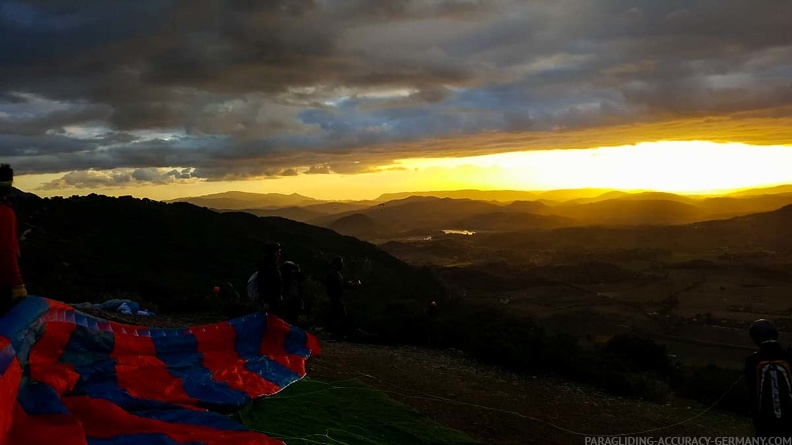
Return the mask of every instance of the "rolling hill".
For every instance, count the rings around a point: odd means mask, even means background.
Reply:
[[[238,210],[258,208],[299,206],[322,203],[326,202],[294,193],[289,195],[274,193],[268,193],[264,194],[233,191],[196,197],[189,197],[166,201],[170,203],[177,202],[187,202],[195,205],[214,209],[233,210]]]
[[[358,213],[353,214],[342,217],[328,225],[328,228],[342,234],[356,237],[363,240],[375,239],[380,236],[394,231],[393,227],[374,221],[370,216]]]
[[[520,200],[531,200],[538,199],[539,192],[504,190],[452,190],[450,191],[435,191],[405,192],[384,194],[373,200],[377,203],[400,200],[415,196],[442,198],[461,199],[466,199],[484,201],[489,201],[508,202]]]
[[[346,260],[346,275],[363,280],[364,286],[349,296],[361,316],[361,326],[373,332],[384,332],[385,337],[405,328],[401,322],[383,323],[394,304],[403,305],[408,301],[416,316],[423,316],[422,310],[429,300],[444,299],[444,292],[438,281],[425,271],[410,266],[370,244],[326,229],[276,217],[260,218],[247,213],[220,213],[186,203],[165,203],[128,197],[114,198],[96,195],[82,197],[41,199],[37,197],[24,197],[15,202],[20,224],[20,233],[27,233],[21,242],[23,274],[30,293],[69,302],[102,301],[110,297],[133,297],[164,311],[205,310],[213,286],[228,281],[243,293],[245,284],[267,242],[279,241],[283,249],[283,259],[297,261],[308,276],[307,288],[320,303],[324,297],[323,284],[331,257],[342,254]],[[409,320],[412,315],[408,312],[400,321]],[[401,334],[407,339],[413,334]]]

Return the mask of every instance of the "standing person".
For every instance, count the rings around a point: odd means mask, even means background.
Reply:
[[[5,313],[17,299],[25,297],[27,293],[20,270],[19,263],[20,252],[16,213],[7,201],[12,189],[13,177],[13,169],[7,164],[0,164],[0,312]]]
[[[752,323],[749,329],[749,336],[760,349],[745,360],[745,379],[750,392],[752,403],[752,416],[756,437],[792,437],[792,354],[780,346],[778,339],[778,331],[771,321],[764,319],[759,319]]]
[[[282,278],[280,270],[281,247],[279,243],[270,243],[265,246],[263,258],[257,264],[257,288],[259,300],[258,303],[261,309],[280,317],[283,309],[282,284]]]
[[[348,315],[344,301],[344,289],[349,288],[355,288],[360,286],[360,281],[345,281],[342,271],[344,267],[344,261],[341,256],[337,256],[332,259],[330,270],[326,276],[325,285],[326,292],[330,300],[330,330],[332,335],[337,339],[342,339],[348,332],[349,328]]]
[[[299,317],[305,308],[305,304],[302,292],[302,282],[305,281],[305,276],[302,272],[299,265],[292,261],[285,261],[281,269],[281,273],[283,284],[283,298],[284,302],[283,319],[290,324],[295,326],[299,326]]]

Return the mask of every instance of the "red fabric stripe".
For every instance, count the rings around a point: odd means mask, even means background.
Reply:
[[[71,306],[65,303],[56,300],[48,299],[49,306],[51,311],[59,310],[64,311],[73,312],[74,308]]]
[[[156,357],[156,348],[151,338],[120,333],[121,325],[112,323],[111,327],[114,332],[114,348],[110,356],[116,360],[115,369],[119,386],[124,389],[132,396],[145,399],[182,404],[194,405],[199,401],[188,395],[183,386],[181,379],[174,377],[169,373],[165,364]]]
[[[198,350],[202,355],[202,365],[212,372],[212,377],[215,381],[228,384],[231,388],[244,392],[253,398],[276,393],[280,390],[279,386],[261,377],[257,374],[249,371],[244,367],[245,361],[241,359],[235,349],[237,335],[233,326],[228,323],[219,323],[202,328],[193,328],[191,331],[197,340]]]
[[[317,338],[313,335],[307,332],[306,331],[307,340],[306,345],[311,352],[311,356],[317,357],[321,355],[321,348]]]
[[[81,423],[75,417],[64,414],[52,414],[28,416],[20,405],[16,403],[14,409],[14,424],[10,433],[8,445],[41,445],[46,444],[69,445],[86,445],[87,441]]]
[[[109,401],[82,396],[65,398],[64,402],[72,413],[81,420],[87,436],[97,438],[108,438],[118,435],[157,433],[167,434],[172,440],[181,443],[197,442],[210,445],[285,445],[281,441],[270,438],[262,434],[249,431],[228,431],[193,425],[175,424],[157,420],[139,417],[129,413]]]
[[[68,322],[51,320],[46,323],[43,334],[32,348],[29,356],[30,364],[30,375],[31,379],[51,386],[57,394],[62,395],[72,390],[79,379],[79,375],[72,366],[58,361],[69,341],[72,334],[76,329],[76,324]]]
[[[305,366],[306,358],[299,355],[289,354],[284,350],[285,339],[291,329],[290,325],[276,316],[267,313],[267,328],[260,347],[260,353],[267,356],[274,361],[284,366],[302,377],[306,375]]]
[[[14,421],[13,414],[13,409],[15,405],[22,374],[22,370],[18,361],[15,357],[4,373],[0,377],[0,445],[10,444],[8,437]],[[10,346],[10,340],[5,337],[0,337],[0,350]]]

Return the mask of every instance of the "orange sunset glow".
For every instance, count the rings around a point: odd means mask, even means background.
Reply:
[[[758,146],[736,143],[718,143],[702,141],[660,141],[621,146],[584,149],[523,151],[477,156],[399,159],[388,165],[376,167],[371,173],[304,175],[259,181],[212,182],[196,181],[189,183],[107,188],[106,193],[113,195],[131,194],[161,199],[172,199],[180,196],[209,194],[232,190],[254,192],[299,193],[323,199],[373,199],[383,193],[406,191],[470,189],[493,190],[543,190],[589,188],[617,189],[630,191],[647,190],[691,194],[716,194],[752,187],[761,187],[792,183],[792,146],[773,145]],[[50,177],[23,176],[18,181],[22,189],[35,190]],[[64,190],[46,190],[42,196],[61,194]],[[86,194],[93,190],[73,189],[74,194]],[[107,172],[95,171],[94,175],[99,178],[107,177]]]

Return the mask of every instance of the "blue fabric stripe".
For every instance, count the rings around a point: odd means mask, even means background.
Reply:
[[[32,347],[40,337],[44,327],[44,322],[38,321],[50,308],[48,300],[40,297],[29,296],[16,303],[2,318],[2,323],[0,323],[0,336],[5,336],[10,340],[16,354],[22,364],[27,363],[30,351]]]
[[[260,349],[266,330],[266,320],[261,312],[256,313],[229,321],[237,335],[235,347],[238,354],[242,357],[260,356]]]
[[[298,375],[282,365],[268,358],[261,356],[254,358],[245,358],[249,361],[244,365],[246,369],[259,375],[277,385],[282,389],[300,378]]]
[[[20,332],[27,330],[31,322],[39,318],[49,310],[49,304],[47,300],[40,297],[30,296],[23,299],[13,306],[3,317],[3,323],[0,323],[0,335],[7,337],[13,342],[17,337]]]
[[[0,375],[4,374],[11,364],[16,357],[16,353],[12,345],[8,343],[8,345],[0,350]]]
[[[69,410],[63,404],[60,397],[51,386],[29,381],[28,377],[24,377],[19,387],[17,399],[23,409],[28,415],[45,414],[69,414]]]
[[[114,334],[110,332],[99,331],[96,327],[84,327],[87,325],[97,323],[91,323],[87,320],[87,316],[80,313],[75,313],[75,323],[77,326],[58,361],[61,363],[68,363],[78,367],[85,367],[88,373],[91,366],[105,361],[109,361],[115,342]]]
[[[205,445],[205,442],[197,442],[181,443],[175,441],[165,434],[153,433],[146,433],[144,434],[120,435],[109,438],[102,438],[102,439],[87,437],[87,445]]]
[[[308,358],[310,354],[310,351],[307,346],[307,335],[305,331],[296,327],[291,326],[290,332],[286,336],[284,348],[288,354],[293,354]]]
[[[95,384],[83,389],[74,395],[86,395],[107,400],[115,404],[132,414],[143,418],[186,425],[203,426],[228,431],[247,431],[245,427],[233,419],[218,413],[184,408],[169,403],[143,399],[133,397],[119,387],[107,384],[103,385]]]
[[[194,335],[183,331],[179,335],[157,336],[151,336],[157,352],[157,358],[166,364],[171,375],[181,379],[184,388],[188,395],[199,400],[199,406],[222,411],[231,411],[239,409],[250,400],[249,396],[243,392],[232,389],[227,384],[214,381],[211,377],[211,372],[201,364],[202,356],[198,351],[197,340]]]
[[[235,347],[237,352],[241,358],[247,361],[244,368],[255,373],[282,388],[299,379],[298,375],[280,364],[260,354],[261,345],[267,328],[266,318],[260,313],[256,313],[249,316],[243,317],[230,321],[237,334],[237,339]]]

